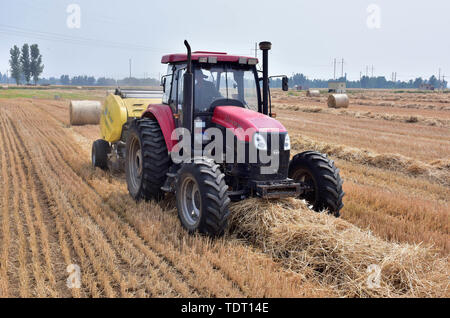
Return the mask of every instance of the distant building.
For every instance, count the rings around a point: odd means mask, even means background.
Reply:
[[[429,90],[434,91],[435,89],[435,87],[433,85],[429,84],[421,84],[419,87],[420,90]]]
[[[338,93],[338,94],[347,92],[346,91],[346,82],[338,81],[329,81],[328,84],[329,93]]]

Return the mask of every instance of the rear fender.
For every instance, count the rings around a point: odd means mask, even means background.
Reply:
[[[168,150],[170,153],[177,142],[171,139],[172,133],[175,129],[175,124],[172,109],[167,105],[149,105],[146,111],[142,114],[142,118],[150,118],[155,120],[158,122],[163,134],[166,144]]]

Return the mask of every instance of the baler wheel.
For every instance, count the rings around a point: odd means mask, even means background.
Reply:
[[[315,211],[319,212],[323,210],[327,210],[336,217],[340,217],[340,211],[344,206],[342,201],[345,194],[342,188],[343,183],[338,170],[333,161],[323,154],[313,151],[309,151],[295,155],[289,164],[289,178],[293,179],[309,187],[299,198],[304,199],[312,206]]]
[[[166,175],[169,168],[170,160],[163,134],[157,121],[147,118],[134,120],[130,127],[126,145],[126,153],[125,168],[127,184],[130,195],[136,200],[154,200],[158,201],[164,198],[164,193],[161,189],[166,179]]]
[[[108,168],[108,155],[111,151],[111,148],[108,142],[100,139],[95,141],[92,146],[92,154],[91,152],[92,165],[95,169],[97,167],[103,170],[107,170]]]

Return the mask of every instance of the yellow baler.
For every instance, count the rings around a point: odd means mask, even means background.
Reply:
[[[144,98],[140,97],[145,95],[143,95],[126,95],[120,94],[109,94],[102,109],[100,121],[101,138],[110,143],[115,143],[121,140],[124,125],[131,119],[141,117],[142,113],[146,110],[149,104],[157,104],[161,103],[161,97],[155,94],[150,95]],[[129,98],[123,96],[138,96]]]
[[[103,169],[111,168],[116,169],[121,169],[123,165],[124,151],[124,147],[126,140],[127,123],[136,118],[140,117],[150,104],[160,104],[162,101],[162,92],[158,91],[138,90],[128,90],[116,89],[115,93],[108,95],[101,112],[100,121],[100,129],[101,139],[94,142],[92,152],[92,164]]]

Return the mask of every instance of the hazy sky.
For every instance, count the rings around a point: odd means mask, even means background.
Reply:
[[[249,55],[253,55],[254,42],[269,40],[274,44],[270,57],[270,74],[291,74],[300,71],[309,77],[328,78],[333,77],[333,58],[344,59],[344,70],[350,79],[358,79],[361,72],[374,66],[374,75],[385,75],[388,79],[395,70],[399,80],[422,76],[438,75],[439,68],[450,77],[450,18],[450,1],[438,0],[397,0],[393,1],[375,0],[321,1],[285,0],[228,0],[224,1],[206,0],[180,1],[101,0],[0,0],[0,72],[4,73],[9,67],[9,50],[14,44],[39,43],[45,66],[43,77],[58,76],[62,74],[104,76],[117,78],[128,76],[128,60],[132,58],[132,75],[138,77],[148,76],[155,77],[164,70],[160,63],[161,54],[184,51],[183,40],[188,38],[194,50],[210,50]],[[77,4],[81,11],[80,28],[69,28],[67,22],[70,15],[67,11],[69,4]],[[339,64],[338,75],[342,72]]]

